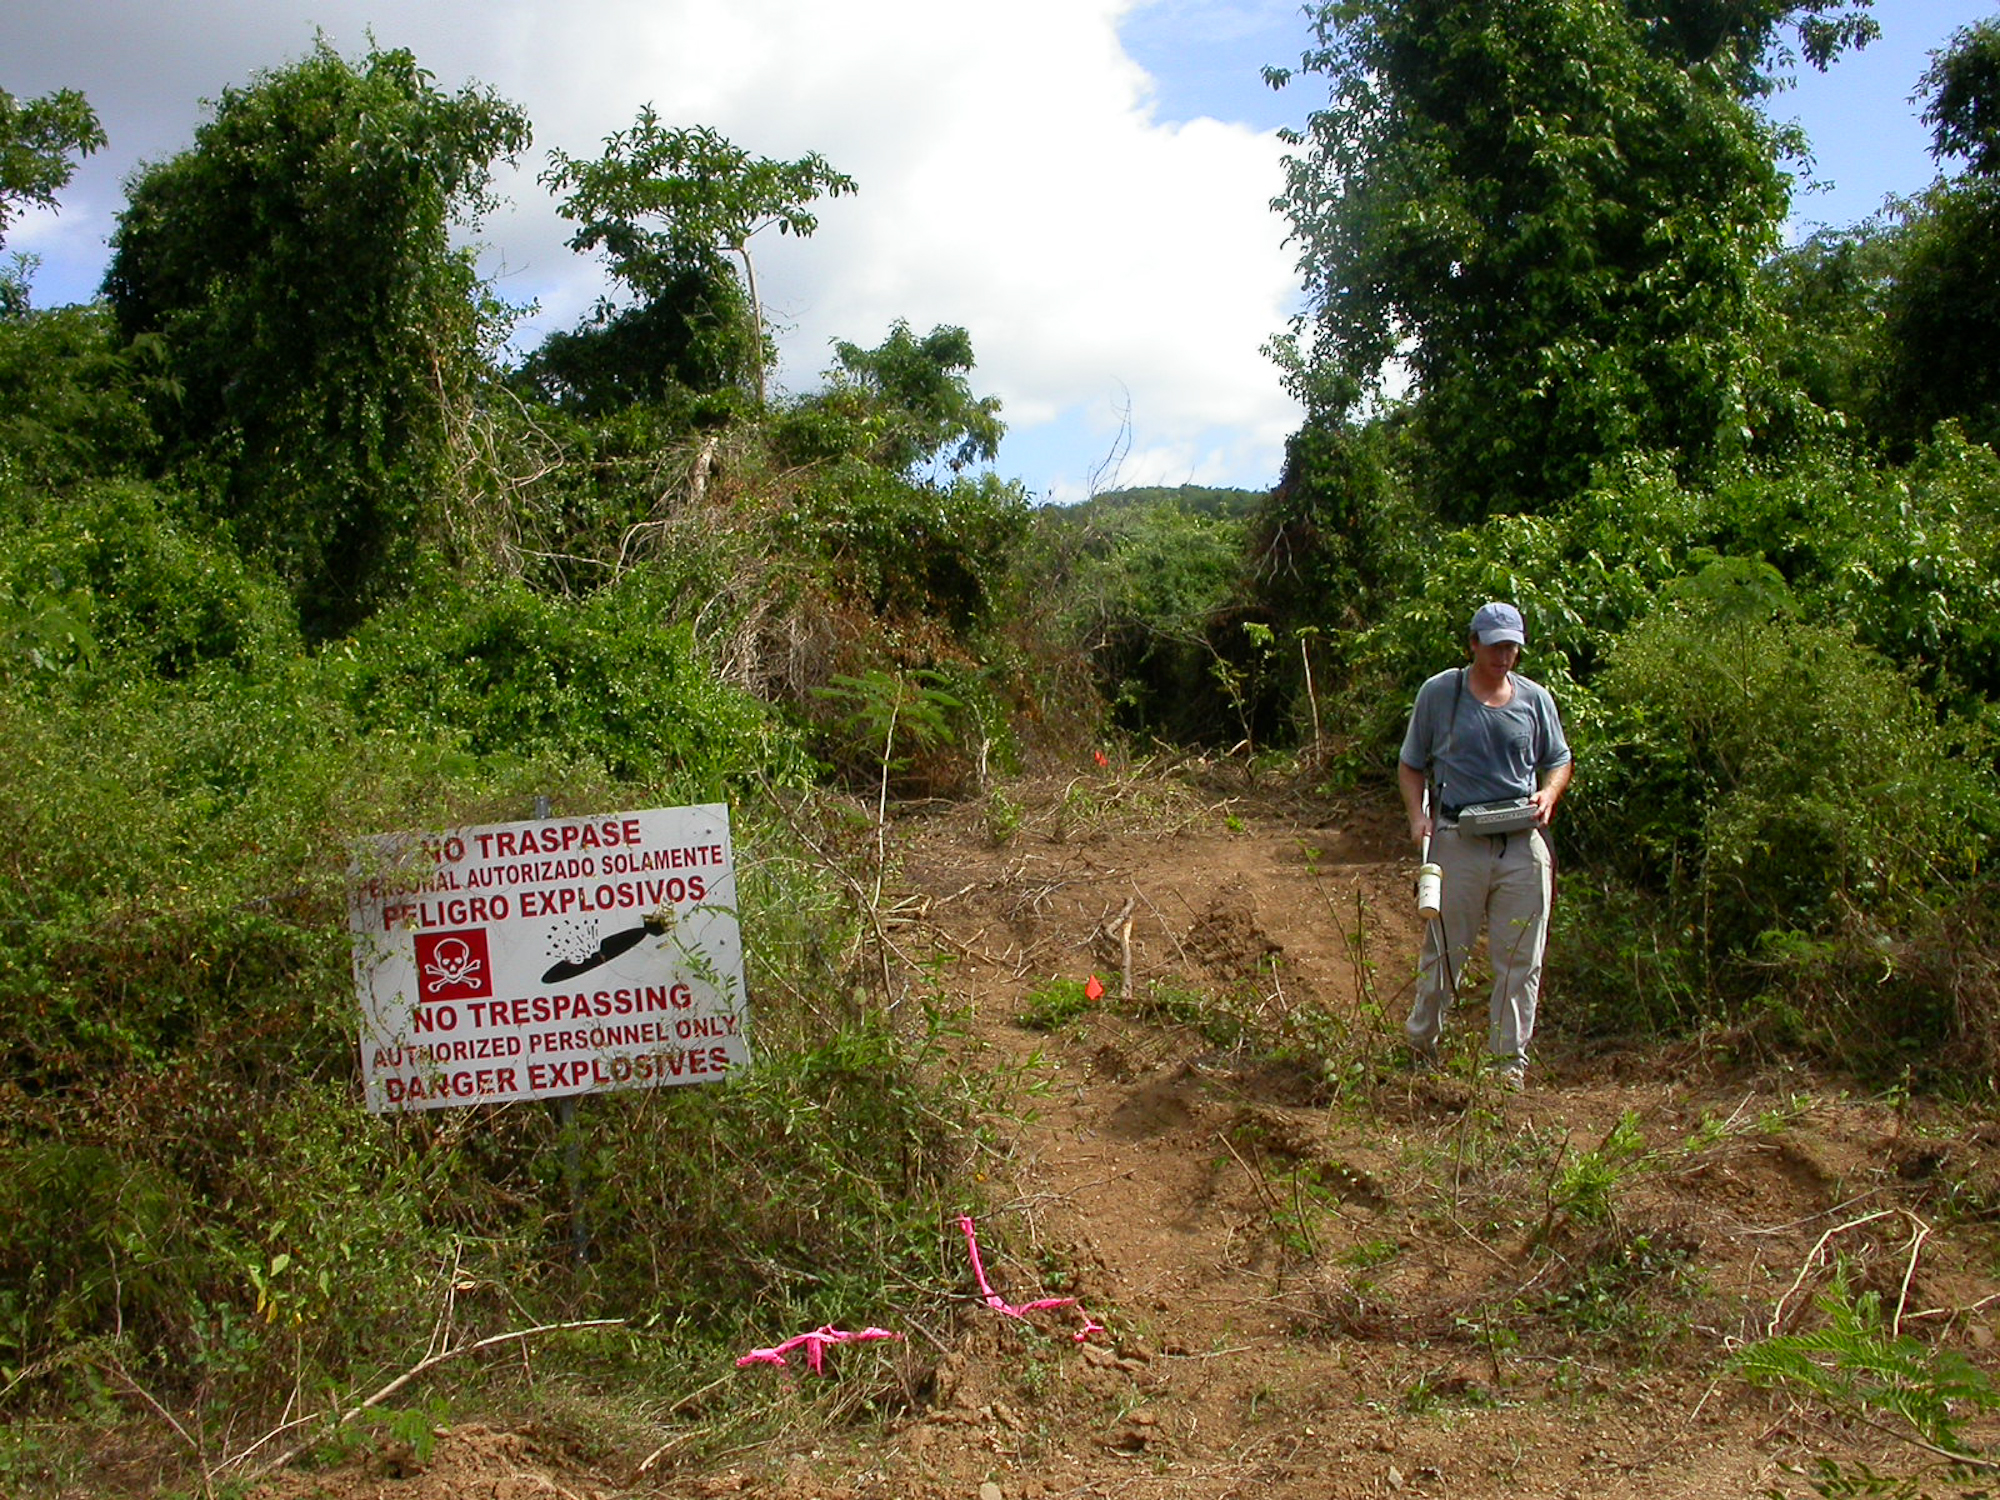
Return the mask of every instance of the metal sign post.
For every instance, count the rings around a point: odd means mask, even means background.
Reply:
[[[563,1150],[564,1172],[570,1200],[571,1248],[573,1265],[581,1267],[588,1258],[589,1234],[581,1178],[580,1132],[578,1127],[577,1094],[565,1094],[555,1101],[555,1111]],[[534,817],[545,822],[552,815],[549,796],[537,796]]]

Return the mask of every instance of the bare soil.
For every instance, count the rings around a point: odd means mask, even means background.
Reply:
[[[1819,1457],[1910,1475],[1933,1464],[1922,1450],[1816,1403],[1748,1386],[1727,1363],[1748,1342],[1818,1326],[1837,1262],[1911,1337],[2000,1366],[2000,1128],[1993,1113],[1854,1094],[1835,1080],[1686,1045],[1591,1053],[1564,1039],[1560,984],[1544,997],[1544,1040],[1526,1091],[1503,1091],[1479,1067],[1485,1008],[1477,997],[1455,1014],[1442,1072],[1412,1072],[1398,1056],[1416,939],[1408,854],[1394,801],[1340,807],[1232,781],[1130,781],[1106,772],[901,818],[896,944],[946,954],[941,983],[970,1018],[968,1062],[1020,1080],[988,1170],[995,1205],[978,1228],[995,1291],[1010,1303],[1073,1295],[1079,1306],[989,1317],[966,1279],[969,1312],[953,1335],[832,1351],[827,1372],[748,1370],[771,1385],[841,1380],[844,1360],[894,1360],[909,1399],[890,1422],[695,1464],[633,1452],[580,1465],[528,1432],[454,1427],[429,1454],[280,1479],[269,1495],[352,1500],[634,1496],[1198,1500],[1251,1496],[1696,1497],[1812,1493],[1800,1472]],[[1047,1009],[1051,979],[1102,982],[1102,1000],[1047,1031],[1020,1022]],[[1975,1421],[1964,1436],[1992,1452],[2000,1431]],[[1078,1343],[1079,1311],[1105,1326]]]

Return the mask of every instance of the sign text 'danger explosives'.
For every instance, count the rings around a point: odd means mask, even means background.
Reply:
[[[727,807],[712,805],[467,828],[439,834],[382,836],[359,841],[350,870],[349,911],[361,1011],[360,1046],[368,1108],[380,1111],[557,1097],[601,1090],[716,1081],[748,1062],[741,945]]]

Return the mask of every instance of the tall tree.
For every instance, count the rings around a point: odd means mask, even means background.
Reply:
[[[105,289],[126,337],[162,336],[179,399],[161,403],[157,418],[178,459],[209,480],[210,500],[244,547],[264,554],[293,585],[307,628],[320,636],[343,631],[400,583],[433,498],[445,489],[451,426],[481,368],[490,308],[468,250],[452,248],[451,228],[488,208],[492,162],[525,149],[531,136],[525,114],[481,87],[443,94],[408,51],[375,51],[351,64],[321,40],[305,59],[225,92],[190,150],[138,172],[116,231]]]
[[[65,89],[23,102],[0,88],[0,243],[4,241],[9,222],[22,204],[53,207],[56,193],[69,182],[76,164],[72,157],[88,155],[104,146],[107,139],[95,113],[81,92]]]
[[[107,140],[95,113],[81,92],[65,89],[23,102],[0,88],[0,245],[4,243],[9,224],[23,206],[54,207],[57,192],[69,183],[78,158],[102,148]],[[21,312],[26,308],[25,277],[0,267],[0,312]]]
[[[2000,176],[2000,20],[1990,20],[1958,30],[1948,47],[1934,53],[1918,89],[1930,99],[1921,118],[1933,128],[1934,158],[1964,158],[1968,172],[1979,177]]]
[[[1790,60],[1786,34],[1795,35],[1807,62],[1824,70],[1842,50],[1864,46],[1879,35],[1880,27],[1868,13],[1874,0],[1627,0],[1627,9],[1644,27],[1649,44],[1686,64],[1720,69],[1738,93],[1746,97],[1763,97],[1779,86],[1774,69]]]
[[[1993,353],[2000,345],[2000,19],[1959,30],[1949,47],[1935,54],[1918,87],[1929,98],[1923,119],[1932,126],[1936,159],[1963,158],[1966,168],[1905,205],[1902,264],[1885,303],[1885,360],[1877,421],[1895,451],[1906,451],[1945,419],[1957,419],[1973,439],[2000,445],[2000,370]]]
[[[997,396],[974,397],[967,376],[975,364],[970,338],[963,328],[941,324],[920,339],[899,319],[884,342],[872,351],[846,341],[837,341],[828,391],[817,400],[825,408],[847,410],[868,429],[873,458],[885,468],[904,473],[922,464],[943,462],[954,474],[973,464],[994,459],[1005,430]]]
[[[1443,517],[1468,522],[1498,509],[1543,507],[1580,488],[1602,456],[1639,447],[1673,452],[1691,470],[1746,448],[1760,419],[1758,263],[1775,247],[1786,204],[1778,134],[1755,109],[1782,25],[1801,28],[1814,61],[1869,32],[1857,0],[1331,0],[1313,13],[1315,42],[1297,70],[1326,78],[1331,98],[1291,140],[1287,190],[1275,205],[1290,216],[1310,305],[1279,353],[1313,423],[1345,423],[1407,395],[1421,491]]]
[[[1878,216],[1843,229],[1823,229],[1772,257],[1763,268],[1766,294],[1779,320],[1765,351],[1780,377],[1795,384],[1818,411],[1832,416],[1838,425],[1860,437],[1878,420],[1885,313],[1904,264],[1907,236],[1902,225]]]
[[[691,397],[706,397],[737,390],[755,364],[758,341],[739,282],[689,271],[644,302],[626,307],[602,298],[574,329],[551,332],[522,362],[517,381],[538,399],[585,417],[602,417],[642,403],[663,406]]]
[[[605,251],[612,274],[644,303],[687,297],[690,275],[698,282],[734,281],[733,255],[740,264],[748,302],[752,380],[759,405],[767,400],[763,325],[749,240],[767,227],[803,237],[818,228],[811,206],[821,198],[854,193],[855,183],[814,152],[790,163],[752,156],[708,127],[666,128],[648,104],[631,127],[606,138],[603,156],[588,162],[555,150],[541,180],[554,191],[566,193],[559,211],[579,227],[568,243],[578,251]]]

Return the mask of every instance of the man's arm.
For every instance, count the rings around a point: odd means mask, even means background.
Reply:
[[[1398,760],[1399,783],[1413,842],[1422,843],[1433,831],[1432,818],[1423,805],[1427,779],[1424,771]]]

